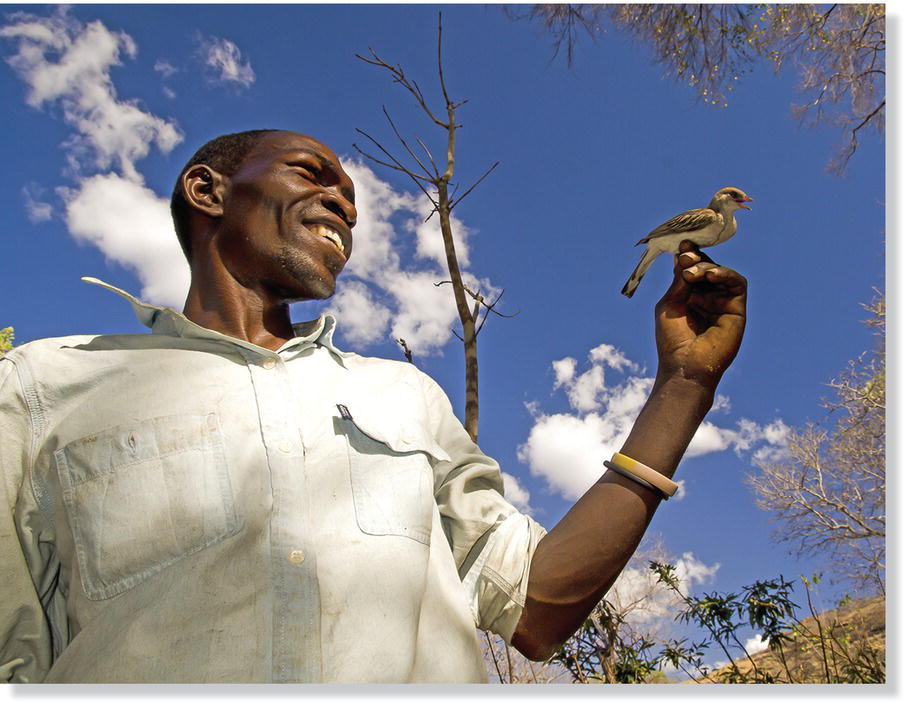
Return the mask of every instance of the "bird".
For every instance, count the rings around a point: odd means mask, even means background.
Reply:
[[[662,253],[678,253],[680,243],[684,240],[689,240],[700,248],[716,245],[729,239],[736,233],[737,223],[733,213],[739,209],[751,209],[744,203],[755,201],[742,190],[734,187],[725,187],[714,194],[707,208],[688,210],[666,221],[652,231],[634,246],[645,244],[646,248],[637,266],[621,290],[622,294],[628,297],[632,297],[644,275],[654,260]]]

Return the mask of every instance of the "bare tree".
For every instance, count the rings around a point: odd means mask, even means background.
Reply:
[[[484,662],[488,670],[490,680],[506,683],[522,684],[535,683],[539,684],[550,683],[568,683],[572,678],[560,666],[543,662],[535,662],[525,657],[521,653],[499,637],[488,631],[478,631]]]
[[[784,64],[794,64],[800,73],[799,89],[804,100],[792,108],[799,121],[832,122],[841,131],[841,140],[828,167],[840,175],[857,149],[862,132],[884,132],[885,108],[885,10],[884,4],[754,4],[750,5],[696,4],[609,4],[569,5],[539,4],[523,15],[540,23],[553,36],[555,52],[564,51],[570,64],[581,29],[595,39],[612,27],[650,46],[656,61],[667,69],[667,74],[692,86],[702,100],[713,105],[728,106],[729,95],[757,61],[770,61],[778,72]]]
[[[437,64],[440,91],[444,106],[443,115],[434,111],[416,82],[410,79],[400,65],[388,63],[370,48],[371,57],[357,56],[364,62],[383,69],[417,101],[419,107],[434,125],[446,131],[446,146],[441,169],[424,141],[415,136],[415,145],[410,147],[384,106],[383,112],[406,157],[401,159],[364,131],[356,131],[371,141],[384,157],[371,154],[354,145],[358,152],[371,161],[406,175],[423,191],[432,206],[428,219],[437,214],[443,239],[449,278],[435,285],[451,285],[462,333],[453,333],[463,343],[465,368],[465,406],[464,427],[475,442],[478,438],[479,403],[478,380],[478,336],[491,313],[509,318],[495,309],[504,291],[488,302],[480,287],[474,290],[465,284],[455,247],[451,219],[454,209],[498,166],[497,161],[460,194],[458,186],[451,191],[454,180],[457,130],[461,127],[456,118],[456,110],[467,102],[452,100],[446,88],[442,58],[442,20],[439,12],[438,23]],[[408,359],[411,355],[404,341],[398,340]]]
[[[876,347],[856,360],[830,384],[833,396],[822,403],[834,420],[829,428],[813,422],[790,435],[787,460],[761,462],[749,478],[760,507],[773,512],[778,523],[775,539],[790,544],[799,554],[824,554],[830,557],[837,576],[851,580],[859,590],[875,590],[884,594],[885,550],[885,305],[883,296],[878,295],[865,309],[872,315],[866,324],[875,331]]]

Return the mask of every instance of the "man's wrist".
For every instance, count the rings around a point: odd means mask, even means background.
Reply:
[[[712,406],[715,389],[692,379],[675,375],[660,378],[658,374],[652,391],[620,452],[654,469],[671,478],[678,464],[700,423]]]

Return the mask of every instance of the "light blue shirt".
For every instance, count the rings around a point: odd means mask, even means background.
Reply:
[[[87,279],[125,297],[151,333],[142,335],[76,336],[30,342],[0,358],[0,578],[0,678],[22,682],[466,682],[487,680],[474,628],[488,628],[510,639],[523,608],[530,561],[544,530],[505,501],[498,465],[470,441],[440,387],[412,365],[341,352],[331,342],[336,320],[329,316],[296,328],[296,335],[275,352],[201,327],[172,309],[148,305],[100,281]]]

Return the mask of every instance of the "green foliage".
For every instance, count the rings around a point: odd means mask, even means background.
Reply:
[[[643,683],[652,681],[662,669],[669,667],[683,672],[695,681],[716,683],[884,683],[884,655],[860,634],[860,628],[834,619],[826,622],[812,603],[811,588],[821,582],[820,574],[801,578],[810,617],[803,622],[796,617],[800,606],[792,600],[795,582],[779,578],[754,582],[735,593],[705,593],[699,597],[682,594],[674,566],[651,562],[651,569],[661,583],[679,599],[682,607],[675,621],[702,629],[709,637],[696,642],[681,639],[661,640],[636,634],[607,601],[603,600],[572,639],[553,657],[552,662],[567,668],[576,682]],[[751,631],[758,633],[769,644],[766,652],[750,655],[739,638]],[[723,669],[714,670],[702,661],[713,644],[721,650],[729,662]]]
[[[12,349],[13,348],[14,330],[11,326],[4,328],[0,328],[0,355]]]

